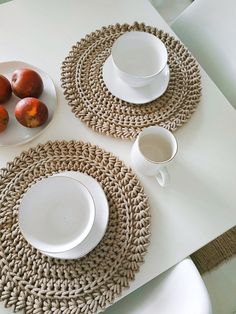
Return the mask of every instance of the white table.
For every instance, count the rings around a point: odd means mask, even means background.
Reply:
[[[171,165],[172,185],[166,188],[162,188],[151,178],[139,176],[141,181],[150,200],[152,218],[151,235],[151,243],[143,266],[128,290],[124,291],[123,296],[131,292],[180,261],[236,224],[236,196],[235,189],[236,167],[236,112],[209,78],[202,70],[203,95],[199,107],[187,124],[175,132],[179,145],[179,152],[176,158],[176,162]],[[0,6],[0,60],[21,60],[32,64],[48,72],[54,80],[58,93],[59,108],[54,121],[44,134],[29,144],[13,148],[0,148],[0,166],[2,167],[22,151],[48,140],[63,139],[68,140],[73,139],[87,141],[98,145],[120,157],[126,164],[130,165],[130,150],[133,142],[110,138],[94,132],[74,117],[65,101],[60,83],[60,67],[62,62],[73,44],[88,33],[105,25],[125,22],[142,21],[171,33],[168,26],[147,0],[45,0],[16,0]],[[1,304],[1,314],[5,310]]]

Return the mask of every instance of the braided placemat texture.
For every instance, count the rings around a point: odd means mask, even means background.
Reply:
[[[22,310],[26,313],[37,314],[41,313],[52,314],[96,313],[110,305],[135,276],[144,258],[149,241],[150,231],[150,216],[147,198],[136,176],[116,157],[96,146],[82,142],[70,141],[58,141],[46,143],[24,152],[7,165],[0,173],[0,296],[0,300],[5,302],[6,307],[12,306],[15,311]],[[109,221],[107,231],[98,246],[86,256],[78,260],[58,260],[45,256],[26,242],[20,232],[18,222],[18,209],[21,198],[30,186],[39,180],[52,174],[67,170],[84,172],[93,177],[100,183],[104,190],[109,203]]]
[[[212,270],[236,255],[236,226],[235,226],[209,243],[192,254],[191,257],[198,269],[201,274],[203,274]]]
[[[184,124],[189,119],[199,103],[201,94],[201,82],[200,73],[197,62],[186,48],[178,40],[166,33],[153,27],[140,23],[135,22],[133,25],[123,24],[110,25],[94,32],[88,35],[74,45],[62,64],[61,77],[62,85],[66,99],[71,107],[74,114],[94,130],[112,136],[127,139],[134,139],[142,129],[151,125],[158,125],[173,131]],[[103,64],[110,54],[113,43],[119,36],[128,31],[144,31],[152,34],[160,38],[166,46],[168,53],[168,62],[170,70],[170,81],[166,92],[159,98],[147,104],[139,105],[135,105],[121,100],[112,95],[107,89],[103,80],[102,73]]]

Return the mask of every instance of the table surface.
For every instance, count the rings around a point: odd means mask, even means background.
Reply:
[[[188,123],[175,132],[179,145],[179,151],[175,161],[169,167],[172,178],[172,182],[169,187],[161,188],[156,182],[154,178],[139,176],[150,201],[152,218],[151,233],[151,241],[145,261],[130,288],[124,291],[122,297],[131,292],[177,263],[236,224],[236,196],[235,189],[236,167],[236,112],[202,69],[201,71],[203,88],[201,101],[199,106]],[[0,166],[4,167],[7,161],[11,160],[22,151],[48,140],[73,139],[86,141],[96,144],[120,157],[126,164],[130,166],[130,152],[132,141],[115,139],[96,133],[87,127],[73,115],[64,98],[62,89],[60,85],[60,65],[73,45],[88,33],[100,28],[104,25],[127,22],[131,23],[135,21],[144,22],[173,34],[170,28],[147,0],[59,0],[16,0],[0,6],[0,33],[1,61],[14,60],[20,60],[34,65],[46,71],[53,79],[57,90],[59,107],[54,120],[50,127],[39,137],[30,143],[18,147],[0,148]],[[1,303],[1,314],[4,311]],[[13,310],[5,310],[7,314]]]

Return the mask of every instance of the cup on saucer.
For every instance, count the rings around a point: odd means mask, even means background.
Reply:
[[[103,69],[103,79],[109,91],[115,96],[126,101],[138,104],[149,102],[161,96],[165,91],[168,85],[169,79],[168,55],[167,50],[163,42],[157,37],[147,32],[131,31],[132,32],[127,32],[120,36],[113,44],[110,55],[104,64]]]

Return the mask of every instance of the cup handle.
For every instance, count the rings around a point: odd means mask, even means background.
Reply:
[[[170,176],[168,171],[166,167],[165,167],[161,169],[160,169],[157,175],[156,174],[156,178],[159,184],[163,187],[168,186],[170,183]]]

